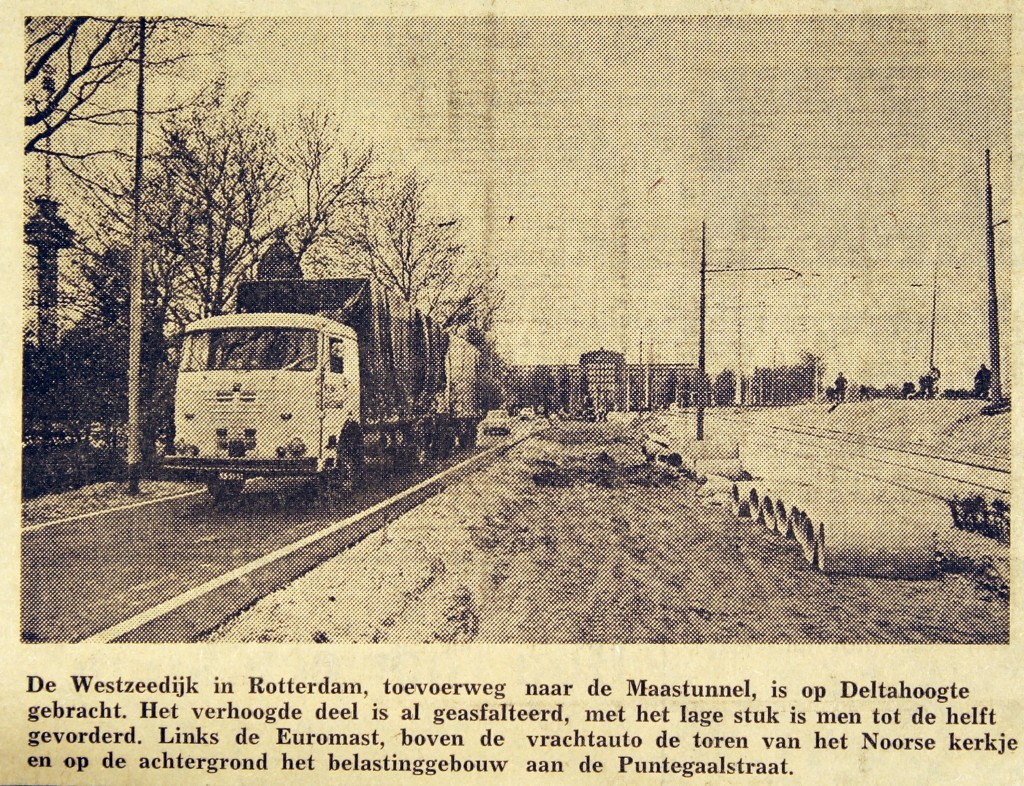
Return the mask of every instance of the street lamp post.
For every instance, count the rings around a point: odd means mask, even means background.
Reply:
[[[127,489],[128,495],[137,495],[140,490],[142,451],[141,413],[140,409],[141,391],[142,304],[143,286],[143,261],[141,229],[141,193],[143,173],[144,135],[144,92],[146,25],[146,17],[139,17],[139,49],[136,114],[135,165],[133,189],[133,227],[132,254],[129,281],[129,343],[128,366],[127,472],[128,478]]]

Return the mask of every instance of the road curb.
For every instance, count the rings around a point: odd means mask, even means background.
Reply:
[[[489,459],[493,460],[535,434],[531,433],[503,445],[499,445],[477,454],[373,506],[196,587],[115,625],[79,640],[83,643],[123,643],[192,642],[277,589],[288,584],[436,494],[446,486],[460,479]]]

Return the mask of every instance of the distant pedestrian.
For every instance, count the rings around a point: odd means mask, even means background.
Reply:
[[[835,396],[836,403],[841,403],[845,401],[845,399],[847,388],[847,380],[841,371],[837,377],[834,384]]]
[[[974,382],[974,394],[976,398],[984,399],[988,399],[991,382],[991,372],[983,363],[976,374]]]
[[[933,365],[926,374],[919,379],[921,398],[932,399],[936,397],[938,384],[941,374],[937,367]]]

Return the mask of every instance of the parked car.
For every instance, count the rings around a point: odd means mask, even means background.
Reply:
[[[511,432],[511,419],[506,411],[502,409],[490,410],[480,424],[481,433],[485,436],[508,436]]]

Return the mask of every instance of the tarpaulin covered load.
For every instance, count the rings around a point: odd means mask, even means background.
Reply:
[[[451,335],[447,360],[448,386],[448,399],[451,414],[460,417],[478,417],[480,408],[477,383],[480,352],[477,348],[458,335]]]
[[[364,423],[408,420],[432,411],[446,391],[445,360],[449,343],[449,337],[411,304],[366,279],[325,279],[317,280],[279,279],[240,282],[237,299],[238,313],[300,313],[320,315],[349,326],[355,330],[359,344],[361,383],[362,417]]]

